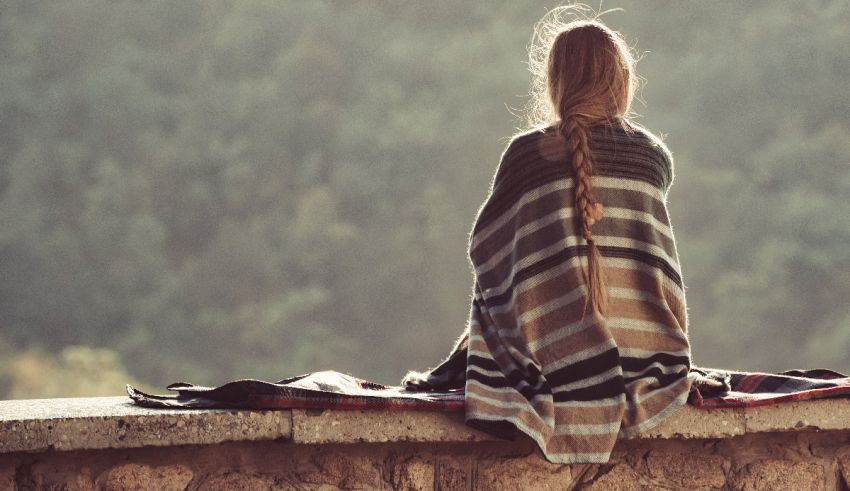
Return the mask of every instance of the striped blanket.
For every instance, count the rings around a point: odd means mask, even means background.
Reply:
[[[474,289],[467,329],[445,362],[426,373],[411,373],[404,381],[409,388],[444,390],[465,387],[467,424],[495,434],[518,430],[535,440],[548,460],[558,463],[606,463],[618,436],[632,436],[658,425],[686,402],[690,386],[688,375],[690,362],[685,295],[676,246],[666,206],[667,193],[673,179],[672,157],[660,140],[642,128],[626,123],[591,127],[589,141],[594,166],[593,193],[605,207],[604,217],[593,229],[607,280],[609,303],[606,317],[584,309],[588,295],[584,279],[588,250],[575,209],[574,182],[566,143],[553,127],[522,134],[511,141],[502,156],[488,197],[480,210],[470,238],[469,254],[474,270]]]

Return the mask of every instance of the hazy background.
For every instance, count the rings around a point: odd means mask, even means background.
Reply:
[[[466,255],[466,237],[508,138],[520,123],[506,108],[522,106],[528,83],[525,48],[534,22],[555,2],[521,2],[143,1],[0,1],[0,398],[121,394],[127,381],[158,389],[175,380],[214,384],[245,377],[273,380],[318,369],[334,369],[393,384],[409,369],[433,365],[446,353],[465,324],[472,278]],[[694,360],[699,365],[754,370],[827,367],[850,372],[850,4],[845,0],[702,2],[605,0],[603,8],[625,8],[602,17],[644,55],[637,68],[645,80],[639,122],[665,136],[675,159],[675,181],[668,200],[687,287]]]

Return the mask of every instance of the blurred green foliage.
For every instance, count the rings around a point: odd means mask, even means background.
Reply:
[[[0,7],[0,314],[0,388],[6,397],[120,394],[123,382],[143,381],[159,386],[177,380],[213,384],[240,377],[276,379],[318,369],[335,369],[392,384],[409,368],[424,368],[445,355],[466,321],[471,281],[465,250],[467,235],[507,139],[519,125],[508,109],[522,106],[529,79],[523,63],[532,25],[545,11],[543,4],[511,2],[153,1],[6,1]],[[824,366],[850,371],[850,247],[850,57],[850,4],[843,0],[684,2],[608,0],[605,22],[622,31],[642,55],[641,123],[665,136],[677,166],[669,203],[686,280],[695,362],[702,365],[758,370]]]

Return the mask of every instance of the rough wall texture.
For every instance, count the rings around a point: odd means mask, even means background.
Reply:
[[[260,441],[144,448],[14,453],[0,455],[0,489],[103,490],[263,490],[293,489],[306,490],[359,489],[450,490],[619,490],[685,489],[690,490],[842,490],[850,479],[850,431],[811,431],[755,434],[729,438],[684,440],[666,439],[621,441],[611,462],[605,465],[552,465],[543,460],[530,442],[300,444],[289,442]]]
[[[850,490],[850,398],[786,403],[756,408],[703,411],[687,406],[660,425],[635,439],[620,441],[609,464],[602,465],[555,465],[544,462],[531,441],[504,442],[465,426],[462,414],[408,411],[328,410],[157,410],[141,408],[120,397],[103,398],[0,401],[0,490],[312,490],[354,489],[453,490],[645,490],[668,489],[705,490]]]

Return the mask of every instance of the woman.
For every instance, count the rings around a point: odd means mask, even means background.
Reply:
[[[442,390],[465,387],[467,424],[500,435],[518,430],[535,440],[548,460],[559,463],[606,463],[618,436],[630,437],[658,424],[683,405],[688,397],[690,358],[684,290],[676,248],[665,202],[673,177],[671,154],[657,137],[628,120],[636,81],[633,58],[621,36],[594,19],[559,23],[557,10],[538,24],[533,44],[544,43],[543,57],[532,47],[531,66],[537,78],[532,88],[532,114],[539,127],[514,137],[503,154],[488,198],[480,210],[471,235],[469,254],[476,275],[468,328],[443,364],[425,373],[410,372],[403,382],[409,390]]]

